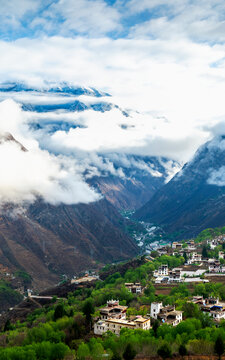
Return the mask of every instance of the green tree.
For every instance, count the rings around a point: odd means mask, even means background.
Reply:
[[[166,343],[160,347],[157,352],[157,354],[163,358],[163,359],[170,358],[172,354],[172,353],[171,349],[167,343]]]
[[[91,325],[92,319],[92,315],[94,314],[95,310],[92,299],[87,299],[89,300],[86,300],[83,306],[82,310],[86,318],[87,325]]]
[[[183,305],[182,310],[184,311],[183,316],[186,318],[198,318],[200,314],[200,311],[198,305],[190,302],[187,302]]]
[[[157,320],[155,320],[152,325],[152,328],[154,332],[155,337],[157,334],[157,329],[159,328],[160,324],[161,323]]]
[[[65,315],[65,311],[64,306],[63,304],[58,304],[55,309],[54,316],[54,320],[56,320],[64,316]]]
[[[179,353],[183,358],[183,356],[187,355],[187,350],[185,345],[181,344],[179,347]]]
[[[207,246],[206,248],[205,244],[202,249],[202,256],[203,258],[207,258],[208,256]]]
[[[187,261],[187,255],[185,251],[183,254],[183,257],[185,261],[186,264]]]
[[[90,353],[88,345],[82,342],[77,351],[77,358],[80,360],[84,360],[89,357],[90,357]]]
[[[151,255],[154,259],[155,258],[159,256],[159,253],[155,250],[154,249],[151,253]]]
[[[4,327],[4,331],[3,329],[4,332],[8,331],[12,329],[12,327],[11,323],[9,319],[7,319],[5,324]]]
[[[130,343],[128,343],[123,354],[123,356],[124,360],[132,360],[134,359],[136,355],[136,351],[135,351]]]
[[[219,357],[220,360],[221,358],[221,356],[224,352],[224,343],[222,338],[221,335],[219,335],[216,340],[215,342],[215,346],[214,348],[215,352]]]

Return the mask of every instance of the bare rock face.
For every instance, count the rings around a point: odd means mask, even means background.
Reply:
[[[199,148],[192,160],[183,167],[180,172],[175,175],[171,181],[158,190],[144,206],[138,210],[134,216],[138,219],[150,222],[161,226],[166,232],[175,234],[178,238],[182,238],[194,236],[206,228],[210,227],[225,226],[225,136],[219,136],[208,142]]]

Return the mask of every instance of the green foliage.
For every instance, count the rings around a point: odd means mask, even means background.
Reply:
[[[133,360],[136,355],[136,352],[133,347],[130,343],[128,343],[123,354],[123,356],[124,360]]]
[[[183,358],[183,356],[187,355],[187,350],[185,345],[181,344],[179,347],[179,353]]]
[[[92,319],[92,314],[94,314],[95,310],[93,303],[93,300],[91,299],[87,299],[89,300],[86,300],[82,308],[82,310],[86,318],[87,324],[90,324]]]
[[[154,251],[151,251],[151,257],[155,258],[159,256],[159,254],[156,250],[152,250]]]
[[[0,303],[2,304],[6,304],[10,306],[13,306],[21,301],[22,301],[23,297],[21,294],[11,288],[10,284],[2,280],[0,282]]]
[[[7,319],[5,325],[4,326],[4,330],[3,331],[5,332],[11,330],[12,330],[12,326],[10,321],[11,320]]]
[[[204,258],[208,258],[208,250],[206,245],[204,245],[202,249],[202,257]]]
[[[77,358],[80,360],[84,360],[89,357],[90,357],[90,351],[88,345],[82,342],[82,343],[79,347],[77,353]]]
[[[171,357],[172,353],[170,346],[166,343],[164,344],[159,348],[157,354],[158,352],[158,355],[162,357],[164,359]]]
[[[219,335],[216,340],[215,343],[215,348],[214,346],[215,353],[219,356],[219,360],[221,358],[221,354],[222,356],[224,352],[224,343],[223,339],[221,335]]]
[[[34,344],[22,347],[15,347],[3,349],[0,349],[0,356],[1,360],[59,360],[64,359],[65,355],[69,352],[69,348],[63,343],[53,344],[49,342],[45,342],[38,344]]]
[[[225,301],[225,285],[216,283],[203,283],[195,285],[193,292],[185,283],[173,287],[168,295],[155,295],[155,288],[151,281],[153,271],[166,262],[170,268],[179,266],[184,263],[185,258],[166,255],[143,264],[135,268],[130,268],[121,274],[117,271],[103,281],[98,281],[94,288],[83,288],[68,294],[67,300],[59,301],[55,299],[56,303],[52,303],[45,307],[36,310],[27,317],[26,324],[5,324],[5,332],[0,335],[0,359],[13,359],[48,360],[61,359],[66,356],[73,356],[75,350],[77,360],[95,360],[106,357],[111,360],[132,359],[137,354],[149,356],[157,356],[168,357],[174,352],[179,352],[182,357],[187,350],[192,354],[200,354],[204,353],[211,356],[214,352],[214,344],[219,336],[225,342],[225,321],[222,321],[216,329],[212,319],[206,313],[202,313],[197,305],[188,301],[192,295],[218,296]],[[122,329],[119,337],[111,333],[106,333],[100,338],[91,337],[91,331],[92,317],[99,315],[100,308],[110,299],[119,299],[121,305],[129,305],[128,315],[145,315],[149,313],[149,307],[152,301],[162,301],[164,305],[175,304],[178,310],[182,310],[184,321],[175,327],[152,320],[152,328],[148,331],[140,330]],[[145,287],[144,294],[132,294],[124,287],[125,282],[141,282]]]
[[[60,303],[60,304],[57,305],[54,312],[54,320],[56,320],[64,316],[65,312],[64,305]]]
[[[195,242],[201,242],[205,240],[212,239],[217,236],[225,234],[225,227],[221,227],[223,228],[209,228],[204,230],[196,237]]]

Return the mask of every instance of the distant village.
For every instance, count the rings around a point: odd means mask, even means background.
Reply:
[[[165,286],[183,283],[194,283],[209,282],[218,277],[225,280],[225,236],[221,235],[211,240],[207,240],[197,243],[193,240],[178,242],[173,242],[169,245],[160,246],[149,252],[145,256],[146,261],[150,262],[163,256],[184,257],[184,265],[174,268],[169,267],[168,264],[161,263],[151,276],[151,281],[156,287],[160,285]],[[127,316],[128,307],[120,304],[118,299],[108,300],[106,306],[99,309],[99,316],[94,319],[94,334],[100,336],[109,331],[119,335],[122,328],[149,330],[156,320],[163,324],[163,323],[176,326],[183,320],[183,311],[177,310],[174,305],[169,305],[163,306],[164,303],[155,301],[149,304],[149,314],[143,316],[139,315],[135,316]],[[207,313],[216,323],[225,318],[225,303],[214,297],[203,298],[203,296],[195,296],[187,301],[198,305],[201,311]],[[71,285],[78,286],[86,284],[93,284],[99,280],[99,275],[95,272],[88,271],[81,277],[75,277],[70,280],[66,279],[67,283]],[[41,296],[33,294],[32,290],[28,289],[22,289],[19,284],[18,291],[28,298],[32,298],[36,301],[51,301],[54,296]],[[145,287],[138,282],[127,282],[124,285],[128,291],[138,296],[144,293]],[[6,277],[14,281],[15,277],[9,273],[7,268],[2,268],[2,278]],[[207,256],[214,254],[213,258]]]
[[[181,267],[169,269],[168,264],[162,264],[154,271],[152,279],[153,283],[164,285],[169,284],[210,282],[213,276],[221,277],[225,276],[225,248],[223,244],[225,244],[225,236],[221,235],[211,240],[207,240],[202,243],[197,243],[193,240],[182,242],[173,242],[170,246],[168,245],[159,247],[152,251],[145,257],[149,261],[154,260],[154,256],[160,257],[164,255],[181,257],[185,257],[185,263]],[[183,311],[177,311],[174,305],[163,306],[163,302],[152,302],[150,305],[150,313],[146,316],[133,316],[126,318],[127,306],[121,306],[118,300],[112,300],[107,302],[107,306],[100,309],[100,317],[94,321],[94,334],[101,335],[109,330],[119,336],[121,328],[127,328],[147,330],[151,328],[153,322],[157,320],[161,323],[177,326],[183,319]],[[203,299],[203,296],[195,296],[188,301],[198,305],[201,311],[207,313],[216,323],[225,318],[225,302],[220,302],[218,298],[211,297]],[[143,293],[144,289],[140,283],[125,283],[125,287],[131,292],[137,294]],[[215,257],[206,257],[212,250],[215,252]]]

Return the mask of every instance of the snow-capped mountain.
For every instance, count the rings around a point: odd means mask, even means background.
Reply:
[[[133,119],[128,110],[120,108],[113,100],[112,96],[106,92],[100,91],[94,88],[76,86],[65,83],[58,84],[46,83],[38,87],[33,87],[20,82],[0,84],[0,100],[12,99],[20,105],[28,132],[38,143],[40,148],[58,156],[66,156],[76,160],[82,170],[82,175],[87,182],[101,193],[115,206],[119,209],[136,209],[145,203],[154,193],[160,187],[180,169],[180,165],[175,161],[166,158],[145,156],[128,153],[124,150],[105,151],[100,150],[90,151],[76,148],[76,144],[70,140],[69,146],[63,147],[60,141],[54,139],[62,134],[68,138],[72,132],[86,130],[92,121],[93,125],[91,131],[95,132],[95,122],[97,136],[101,129],[97,126],[102,113],[110,113],[114,110],[119,111],[120,120],[117,126],[122,130],[124,139],[134,125],[126,123],[128,118]],[[84,138],[84,142],[88,145],[88,141]],[[88,116],[89,122],[85,121]]]
[[[135,217],[161,226],[169,233],[176,233],[178,238],[194,236],[202,230],[209,227],[224,226],[225,222],[225,136],[218,136],[200,147],[190,162],[189,162],[165,185],[154,194],[147,204],[146,204],[136,212]]]
[[[0,183],[0,194],[5,201],[1,209],[4,215],[0,217],[0,247],[2,251],[0,258],[1,262],[13,270],[22,269],[31,274],[37,289],[55,282],[62,273],[72,275],[86,269],[95,268],[104,263],[130,258],[138,253],[138,247],[127,233],[128,220],[123,218],[118,210],[135,209],[144,204],[179,168],[179,163],[166,158],[143,156],[128,152],[124,149],[114,147],[115,134],[110,146],[95,148],[96,143],[109,144],[103,137],[118,128],[122,143],[134,128],[129,111],[119,107],[107,93],[89,88],[76,87],[65,84],[54,86],[50,84],[42,88],[33,87],[17,83],[0,85],[1,114],[7,121],[0,122],[0,154],[3,160],[10,157],[10,161],[4,162],[4,173],[10,173]],[[104,135],[98,136],[104,126]],[[13,168],[7,163],[14,164]],[[110,117],[104,116],[110,113]]]

